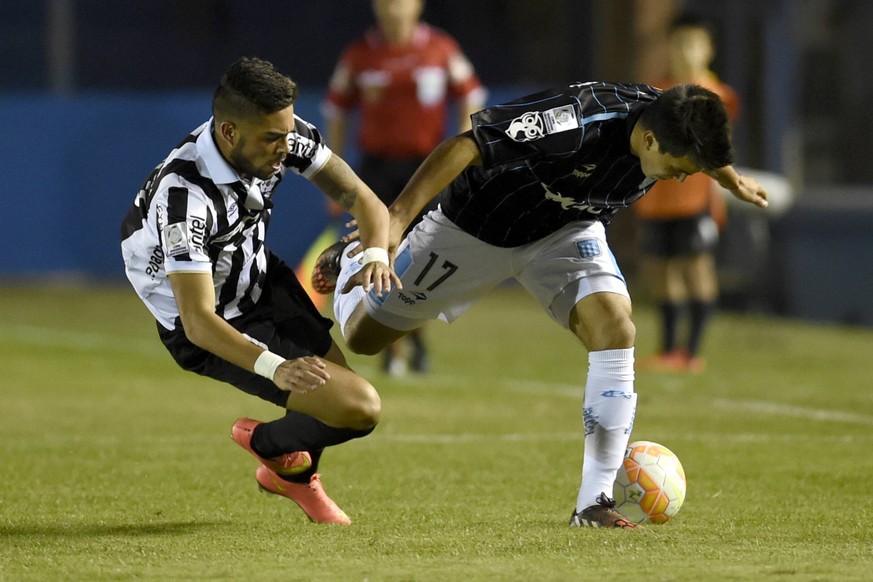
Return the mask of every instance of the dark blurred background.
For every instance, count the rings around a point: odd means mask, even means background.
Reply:
[[[739,93],[743,110],[734,130],[739,165],[772,173],[779,196],[769,213],[734,206],[719,257],[725,306],[873,326],[873,309],[868,299],[873,292],[873,169],[865,142],[873,132],[873,109],[868,105],[873,72],[867,61],[873,52],[873,1],[855,0],[429,0],[424,20],[452,32],[476,67],[494,103],[545,87],[580,80],[646,81],[664,77],[666,29],[676,14],[689,11],[711,22],[717,37],[716,72]],[[303,91],[297,112],[319,126],[319,103],[341,49],[373,22],[369,0],[0,0],[0,121],[4,130],[0,145],[3,164],[0,278],[7,281],[62,276],[114,281],[123,277],[118,248],[118,223],[143,179],[178,140],[208,117],[211,92],[224,68],[239,55],[267,58],[297,81]],[[270,243],[291,261],[299,259],[326,219],[320,196],[304,180],[286,180],[287,203],[279,205]],[[612,228],[611,239],[626,271],[635,269],[634,219],[626,211]]]

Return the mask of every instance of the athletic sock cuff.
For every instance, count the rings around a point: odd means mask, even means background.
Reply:
[[[633,373],[634,367],[634,347],[629,348],[609,350],[595,351],[589,353],[589,367],[606,371],[620,373]]]

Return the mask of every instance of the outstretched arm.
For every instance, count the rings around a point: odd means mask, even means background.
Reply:
[[[767,192],[756,180],[747,176],[742,176],[731,166],[725,166],[725,167],[705,172],[713,178],[724,188],[730,191],[736,198],[756,205],[763,208],[768,207]]]
[[[443,141],[425,160],[412,177],[389,209],[391,223],[389,245],[396,249],[405,230],[426,205],[469,166],[481,164],[481,154],[471,132],[467,132]]]
[[[369,249],[375,249],[371,256],[380,259],[367,262],[366,258],[361,280],[365,290],[369,291],[372,285],[374,292],[379,295],[390,290],[392,283],[399,284],[399,280],[389,266],[389,258],[385,252],[388,248],[389,235],[388,231],[389,219],[386,207],[366,184],[362,181],[339,155],[333,154],[325,165],[311,180],[335,202],[354,217],[358,227],[361,245],[365,252]],[[379,257],[377,249],[384,249],[381,253],[385,257]]]
[[[266,350],[246,339],[243,335],[215,313],[215,295],[213,279],[209,273],[195,272],[176,272],[168,275],[186,336],[195,345],[247,370],[253,371],[271,379],[280,389],[297,393],[305,393],[325,384],[331,378],[322,360],[314,355],[288,360],[272,355],[273,366],[266,365],[271,373],[267,374],[256,364]]]

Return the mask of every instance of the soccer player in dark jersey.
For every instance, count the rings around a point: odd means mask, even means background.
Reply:
[[[698,172],[707,173],[741,200],[766,207],[766,192],[753,180],[735,172],[726,108],[716,94],[696,85],[681,85],[664,92],[646,85],[587,82],[549,90],[477,112],[472,118],[473,130],[444,141],[425,161],[389,210],[391,217],[390,251],[396,250],[394,266],[404,285],[382,296],[359,286],[357,249],[336,244],[325,251],[317,269],[336,274],[335,313],[349,348],[358,353],[371,354],[430,319],[455,320],[478,299],[509,278],[519,281],[557,323],[573,332],[589,351],[584,407],[585,449],[581,485],[569,525],[630,528],[637,527],[614,509],[611,492],[632,427],[637,397],[634,391],[634,329],[627,286],[606,241],[605,228],[613,214],[643,196],[656,180],[679,179]],[[402,232],[421,208],[442,191],[441,208],[428,214],[401,243]]]
[[[246,57],[229,66],[213,96],[213,117],[187,136],[151,174],[136,197],[121,228],[122,249],[127,277],[156,320],[160,338],[181,368],[222,381],[286,409],[283,417],[266,424],[246,417],[235,421],[230,436],[260,462],[255,475],[261,489],[293,499],[313,522],[350,524],[349,518],[324,492],[317,469],[323,448],[370,434],[378,421],[381,409],[379,395],[369,382],[352,372],[329,333],[332,322],[320,315],[289,268],[263,244],[273,205],[272,193],[288,170],[308,178],[356,218],[361,227],[361,240],[367,254],[362,278],[364,286],[380,294],[398,280],[388,265],[387,247],[389,218],[386,207],[341,158],[326,148],[317,129],[294,114],[297,86],[267,62]]]

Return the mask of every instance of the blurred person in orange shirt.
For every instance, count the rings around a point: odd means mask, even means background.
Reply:
[[[328,144],[339,155],[345,154],[349,115],[355,109],[360,113],[356,135],[362,158],[356,169],[360,177],[388,205],[394,201],[420,164],[446,135],[450,98],[456,102],[458,115],[457,122],[447,129],[452,133],[461,133],[471,128],[470,115],[484,106],[485,92],[472,66],[455,39],[446,32],[421,21],[425,0],[372,0],[376,24],[345,49],[334,71],[323,106]],[[420,331],[408,336],[411,346],[408,364],[396,344],[385,349],[384,371],[400,376],[409,368],[416,372],[425,372],[428,366],[426,346]],[[423,214],[436,207],[435,201]],[[318,282],[313,280],[313,287],[318,291]]]
[[[640,361],[638,368],[666,371],[702,372],[706,361],[699,355],[701,344],[708,321],[717,301],[718,284],[714,252],[727,217],[725,203],[717,183],[703,172],[679,180],[659,181],[648,194],[632,206],[640,221],[643,267],[652,282],[654,296],[660,307],[662,335],[660,352]],[[693,83],[711,90],[722,99],[732,119],[736,119],[740,107],[735,90],[722,82],[710,68],[715,52],[711,30],[702,20],[686,15],[674,20],[669,37],[669,78],[655,85],[666,88],[685,83]],[[679,324],[686,314],[688,319],[688,333],[683,344],[679,340]]]

